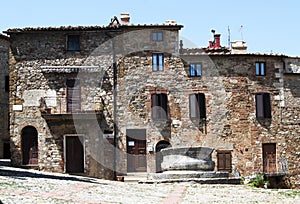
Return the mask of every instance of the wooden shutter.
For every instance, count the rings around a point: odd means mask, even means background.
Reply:
[[[217,152],[217,162],[218,166],[217,167],[219,171],[231,171],[232,162],[231,151],[229,150],[222,150]]]
[[[271,107],[270,94],[268,93],[264,93],[263,95],[264,111],[264,117],[267,118],[271,118]]]
[[[166,119],[168,114],[167,107],[167,95],[165,94],[160,94],[160,98],[161,102],[160,105],[161,105],[161,109],[160,118],[165,119]]]
[[[264,107],[263,109],[264,105],[263,107],[264,102],[262,93],[257,93],[256,96],[256,117],[259,118],[264,118]]]
[[[79,79],[68,79],[67,82],[67,112],[76,112],[81,111],[81,88]]]
[[[192,94],[189,96],[190,108],[190,117],[193,118],[206,118],[206,104],[205,95],[203,93],[200,93],[196,94]]]
[[[270,94],[268,93],[258,93],[255,95],[256,99],[256,114],[257,118],[271,118],[271,107]]]
[[[190,117],[193,118],[197,118],[197,111],[198,113],[197,108],[197,101],[196,96],[195,94],[191,94],[189,97],[190,101],[189,99],[190,109]]]
[[[152,94],[151,97],[151,108],[152,118],[157,118],[158,113],[157,112],[158,100],[158,96],[156,94]]]

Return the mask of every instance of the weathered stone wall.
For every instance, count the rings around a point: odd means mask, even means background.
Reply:
[[[7,37],[3,36],[0,34],[0,84],[0,116],[1,120],[0,125],[0,158],[3,158],[4,154],[4,143],[9,144],[9,128],[8,130],[9,124],[8,125],[9,118],[8,106],[9,100],[9,94],[5,89],[6,78],[9,74],[9,40]]]
[[[280,167],[279,159],[289,158],[290,164],[299,161],[298,148],[299,125],[297,121],[299,104],[297,96],[290,93],[298,91],[298,78],[294,76],[294,81],[288,80],[293,85],[288,92],[283,92],[283,87],[288,85],[282,81],[284,65],[281,57],[263,55],[259,56],[247,55],[187,56],[165,56],[165,70],[161,72],[152,72],[151,53],[140,52],[138,57],[126,57],[119,60],[120,69],[118,100],[119,107],[118,112],[118,126],[120,130],[120,145],[126,152],[126,129],[147,129],[147,146],[155,147],[158,142],[162,140],[168,141],[173,147],[184,146],[208,146],[217,149],[232,150],[232,164],[233,171],[239,171],[243,176],[263,171],[262,145],[266,143],[276,143],[277,149],[277,163],[278,171],[283,171]],[[189,94],[198,92],[204,93],[206,97],[207,118],[205,122],[192,121],[189,116]],[[156,121],[151,118],[151,93],[166,93],[168,97],[168,106],[169,116],[167,121]],[[272,119],[257,120],[256,116],[255,95],[258,91],[270,93],[271,99]],[[202,77],[192,78],[188,76],[188,64],[197,62],[202,64]],[[255,76],[255,64],[258,60],[266,62],[266,76]],[[148,152],[148,171],[155,172],[154,152]],[[293,120],[293,126],[289,126],[290,131],[281,131],[283,124],[283,120]],[[295,105],[284,109],[283,105],[286,101]],[[123,168],[126,169],[126,161],[122,157]],[[286,113],[293,107],[294,113]],[[214,160],[218,159],[214,153]]]
[[[107,139],[104,133],[113,131],[113,61],[121,56],[132,55],[136,52],[146,48],[151,41],[151,36],[153,29],[147,29],[136,31],[129,29],[121,36],[119,32],[99,31],[74,30],[68,31],[29,31],[14,33],[10,33],[12,41],[12,49],[14,60],[11,67],[10,76],[11,88],[10,109],[12,117],[10,124],[12,147],[12,165],[22,165],[22,155],[21,138],[23,127],[32,126],[36,128],[38,132],[39,161],[38,165],[40,169],[52,171],[64,171],[64,136],[78,134],[83,135],[85,139],[85,171],[87,175],[112,179],[113,160],[114,150],[111,138]],[[101,113],[102,118],[95,123],[95,119],[87,118],[84,124],[83,119],[79,120],[72,119],[72,115],[67,110],[66,94],[67,94],[66,82],[67,78],[79,78],[81,85],[81,111],[81,117],[84,117],[84,113]],[[66,35],[80,35],[80,52],[66,52]],[[177,48],[178,35],[177,31],[173,32],[164,31],[167,40],[169,34],[172,41],[164,45],[166,52]],[[153,43],[151,50],[156,50],[163,46],[158,43]],[[122,152],[116,151],[116,154],[122,156]],[[110,40],[114,35],[119,35]]]

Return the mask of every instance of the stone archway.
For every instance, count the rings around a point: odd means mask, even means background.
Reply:
[[[25,165],[37,165],[38,163],[38,133],[35,127],[31,126],[27,126],[22,129],[21,138],[22,159],[22,164]]]
[[[162,140],[163,141],[159,141],[156,145],[155,151],[156,153],[156,172],[161,172],[161,166],[162,160],[162,156],[160,151],[165,148],[171,147],[171,145],[168,141]]]

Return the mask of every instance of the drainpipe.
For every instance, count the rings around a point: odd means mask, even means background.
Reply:
[[[114,87],[113,96],[113,138],[113,144],[114,148],[113,155],[113,174],[114,180],[117,180],[117,138],[118,133],[117,118],[117,67],[116,60],[115,45],[115,41],[113,36],[109,33],[110,31],[106,32],[105,31],[105,35],[109,37],[112,42],[112,46],[113,62],[113,89]],[[115,30],[112,32],[123,32],[120,30]]]

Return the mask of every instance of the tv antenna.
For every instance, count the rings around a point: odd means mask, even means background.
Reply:
[[[230,49],[231,45],[231,37],[230,28],[228,25],[228,46]]]
[[[241,39],[243,42],[243,27],[244,29],[243,25],[241,25],[239,31],[241,34]]]

